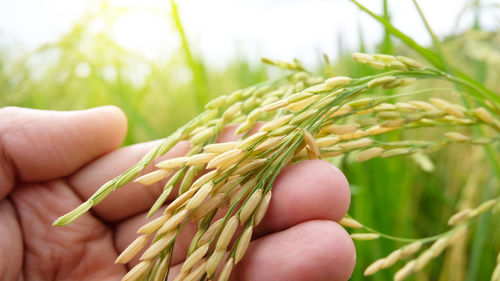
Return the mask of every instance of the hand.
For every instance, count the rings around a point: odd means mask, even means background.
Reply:
[[[126,117],[117,107],[107,106],[84,111],[58,112],[11,108],[0,108],[0,280],[120,280],[127,270],[126,266],[114,264],[115,257],[137,236],[136,229],[146,222],[145,214],[160,192],[161,184],[145,187],[131,183],[114,192],[93,210],[66,227],[53,227],[52,223],[56,218],[78,206],[106,181],[118,175],[137,161],[159,142],[150,142],[117,149],[126,134]],[[235,268],[231,280],[348,280],[355,263],[355,250],[349,235],[336,222],[346,214],[350,199],[348,184],[342,173],[327,162],[314,160],[286,167],[276,180],[268,213],[254,233],[254,239],[245,257]],[[181,263],[195,229],[195,225],[185,228],[177,242],[173,264]],[[183,141],[166,154],[162,159],[179,156],[187,152],[188,144]],[[172,274],[178,272],[180,265],[173,265]],[[226,138],[233,133],[228,129],[221,138]]]

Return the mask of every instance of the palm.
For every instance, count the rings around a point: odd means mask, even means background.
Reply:
[[[102,184],[136,162],[142,155],[156,144],[146,143],[115,150],[121,141],[125,132],[124,119],[118,111],[110,107],[76,113],[44,113],[12,109],[0,111],[0,153],[0,197],[0,253],[0,280],[119,280],[126,272],[126,266],[113,264],[116,257],[136,236],[135,230],[146,222],[144,214],[160,192],[161,184],[147,188],[131,183],[113,193],[94,209],[92,214],[87,214],[63,229],[50,226],[56,218],[75,207],[88,197]],[[277,179],[273,192],[274,196],[266,217],[256,231],[256,239],[252,242],[246,257],[236,268],[231,280],[347,280],[354,264],[354,254],[352,242],[341,227],[330,221],[340,219],[346,212],[349,202],[347,184],[342,174],[323,161],[307,161],[285,169]],[[196,227],[192,224],[183,230],[174,250],[173,275],[177,272]],[[189,146],[183,142],[164,157],[181,156]],[[10,126],[18,126],[11,130],[6,130]],[[229,129],[226,135],[232,135]]]
[[[18,222],[21,227],[18,231],[23,234],[14,236],[7,253],[23,258],[16,261],[24,261],[17,272],[13,271],[11,278],[1,280],[17,280],[18,276],[23,276],[23,280],[119,280],[125,272],[125,267],[112,264],[117,255],[114,240],[114,236],[110,227],[100,220],[90,215],[82,217],[78,222],[65,228],[54,229],[51,225],[52,221],[63,212],[82,202],[63,178],[41,183],[16,186],[10,198],[3,201],[1,205],[12,205],[19,218],[11,211],[9,220]]]

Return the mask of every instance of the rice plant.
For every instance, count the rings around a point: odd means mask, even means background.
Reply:
[[[268,82],[262,67],[252,70],[245,61],[238,61],[222,72],[209,71],[190,49],[176,7],[171,14],[183,43],[181,51],[194,77],[190,83],[178,83],[173,73],[183,65],[178,60],[160,64],[130,53],[103,37],[89,38],[84,31],[94,15],[79,23],[59,42],[42,47],[35,54],[61,51],[61,56],[38,80],[27,67],[30,57],[20,63],[18,72],[8,73],[9,68],[0,67],[0,86],[3,104],[55,109],[79,108],[114,103],[123,108],[131,120],[126,144],[155,138],[177,130],[128,170],[105,184],[81,206],[56,221],[56,225],[68,224],[100,202],[112,191],[132,181],[147,185],[161,181],[166,185],[147,215],[157,217],[139,229],[137,237],[117,258],[116,263],[126,263],[143,250],[140,261],[123,280],[164,280],[169,273],[173,248],[180,230],[189,222],[199,225],[177,280],[226,280],[233,268],[242,258],[252,238],[253,230],[263,218],[272,196],[272,183],[285,165],[307,159],[324,159],[336,163],[349,177],[353,199],[350,214],[340,221],[350,232],[357,245],[358,266],[352,280],[387,280],[390,276],[397,280],[428,275],[433,280],[500,280],[499,228],[497,223],[499,206],[498,177],[500,171],[498,147],[500,121],[498,33],[481,31],[478,17],[473,30],[440,41],[430,27],[416,0],[415,5],[433,41],[431,47],[423,46],[391,24],[388,3],[384,0],[384,15],[380,17],[354,0],[352,2],[382,25],[385,31],[379,54],[365,54],[363,44],[355,55],[342,56],[336,61],[327,59],[324,71],[307,70],[299,61],[287,62],[264,58],[263,63],[282,69],[283,77]],[[155,163],[157,170],[145,175],[142,171],[180,142],[190,142],[191,148],[187,155]],[[136,67],[150,69],[144,84],[138,86],[127,79],[127,72]],[[237,126],[235,141],[217,143],[218,136],[228,125]],[[86,64],[91,70],[89,77],[76,77],[73,67]],[[108,81],[102,70],[111,68],[117,71],[116,79]],[[99,57],[85,51],[82,45],[106,54]],[[217,220],[213,215],[220,209],[227,210],[223,218]],[[201,109],[202,114],[176,129]],[[169,195],[177,197],[171,204],[165,203]],[[230,91],[228,95],[217,97],[218,93]],[[214,274],[218,265],[223,271]],[[166,108],[173,114],[164,114]]]
[[[499,97],[476,87],[468,81],[402,56],[355,53],[352,57],[356,61],[384,71],[378,74],[357,78],[338,76],[326,78],[309,75],[299,63],[286,63],[263,59],[266,63],[290,70],[290,74],[280,79],[240,90],[214,99],[205,106],[206,110],[166,139],[126,172],[105,184],[82,205],[55,221],[53,225],[66,225],[103,200],[108,194],[132,180],[147,186],[168,178],[161,194],[151,208],[148,217],[156,213],[176,186],[180,185],[176,199],[168,205],[161,216],[149,222],[138,230],[139,237],[117,258],[117,263],[127,263],[144,247],[150,238],[153,242],[140,257],[140,261],[122,280],[140,280],[145,276],[154,280],[164,280],[168,274],[170,261],[177,236],[187,222],[198,223],[198,231],[192,241],[180,273],[175,280],[213,280],[220,264],[226,264],[216,280],[227,280],[232,267],[241,260],[249,244],[253,229],[262,220],[271,198],[273,181],[284,166],[306,159],[331,158],[354,153],[356,161],[366,161],[375,157],[386,158],[408,155],[427,155],[454,143],[486,146],[499,141],[500,124]],[[370,265],[365,272],[366,276],[391,266],[400,259],[410,256],[430,244],[426,250],[396,273],[394,280],[403,280],[410,274],[420,270],[463,235],[466,231],[470,220],[485,212],[500,208],[500,198],[494,198],[472,209],[466,209],[452,216],[449,221],[451,229],[431,237],[413,239],[391,236],[365,226],[351,218],[346,218],[340,223],[365,232],[350,235],[355,240],[391,239],[411,243]],[[388,90],[405,87],[426,79],[437,79],[451,82],[463,88],[465,93],[483,106],[469,108],[438,98],[419,100],[420,91],[410,91],[396,95],[369,95],[378,89]],[[391,132],[438,126],[442,132],[441,136],[431,139],[385,141],[379,137]],[[157,170],[137,177],[155,158],[164,154],[181,141],[189,141],[191,148],[187,155],[162,161],[156,164]],[[222,129],[231,124],[239,124],[235,132],[239,139],[233,142],[215,143]],[[469,129],[467,133],[456,131],[455,126],[471,128],[485,128],[488,134],[476,133]],[[215,212],[227,208],[224,217],[214,221]],[[231,243],[239,225],[245,230]],[[411,100],[392,102],[403,97]]]

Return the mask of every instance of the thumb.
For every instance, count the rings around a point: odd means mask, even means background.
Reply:
[[[87,110],[61,112],[63,111],[48,111],[9,107],[0,109],[0,199],[7,195],[13,187],[16,180],[26,182],[47,180],[68,175],[91,160],[118,147],[125,136],[127,124],[125,116],[121,110],[113,106],[106,106]]]

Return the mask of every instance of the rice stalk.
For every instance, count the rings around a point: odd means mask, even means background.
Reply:
[[[291,163],[307,159],[330,158],[353,153],[356,161],[363,162],[377,157],[384,158],[408,155],[425,155],[452,145],[485,145],[499,141],[500,126],[499,113],[486,106],[488,94],[481,95],[473,94],[482,106],[469,109],[444,99],[432,98],[428,100],[414,99],[418,92],[389,96],[370,96],[371,92],[404,87],[423,79],[439,79],[467,86],[468,82],[405,57],[378,54],[372,55],[358,53],[353,55],[354,60],[385,71],[375,75],[356,78],[339,76],[326,79],[307,74],[299,63],[290,64],[264,59],[266,63],[292,70],[292,74],[280,79],[238,91],[217,98],[206,105],[206,110],[166,139],[126,172],[105,184],[81,206],[55,221],[54,225],[67,225],[103,200],[109,193],[133,180],[144,185],[165,181],[164,190],[150,210],[150,216],[161,207],[176,185],[180,185],[176,198],[166,208],[163,215],[147,223],[137,231],[142,235],[123,252],[117,262],[127,262],[142,248],[144,239],[153,237],[153,242],[140,257],[142,261],[125,280],[144,274],[152,277],[165,275],[165,261],[172,251],[178,234],[187,223],[198,223],[198,230],[190,245],[186,259],[176,280],[198,280],[204,276],[211,279],[227,255],[220,278],[226,281],[233,266],[241,260],[251,240],[253,228],[261,222],[270,204],[273,182],[283,167]],[[391,266],[397,261],[418,251],[423,244],[433,242],[432,246],[397,272],[395,279],[400,280],[423,267],[457,239],[459,233],[464,233],[469,220],[496,207],[498,198],[486,202],[476,208],[462,211],[449,219],[453,229],[437,236],[414,241],[371,265],[366,271],[368,275]],[[386,141],[381,136],[397,131],[401,132],[419,128],[440,128],[444,132],[434,139],[396,140]],[[406,242],[410,240],[379,233],[348,217],[340,222],[347,227],[361,229],[367,232],[350,234],[355,240],[393,239]],[[181,141],[190,141],[191,149],[186,155],[162,161],[154,165],[157,169],[145,175],[140,173],[155,160]],[[232,142],[215,143],[225,126],[239,123],[236,133],[240,138]],[[477,127],[486,128],[489,134],[481,137],[463,130]],[[216,212],[222,208],[228,208],[221,219],[213,221]],[[264,122],[255,134],[249,134],[258,122]],[[405,96],[414,100],[393,102],[393,99]],[[240,236],[234,237],[239,225],[245,229]]]

